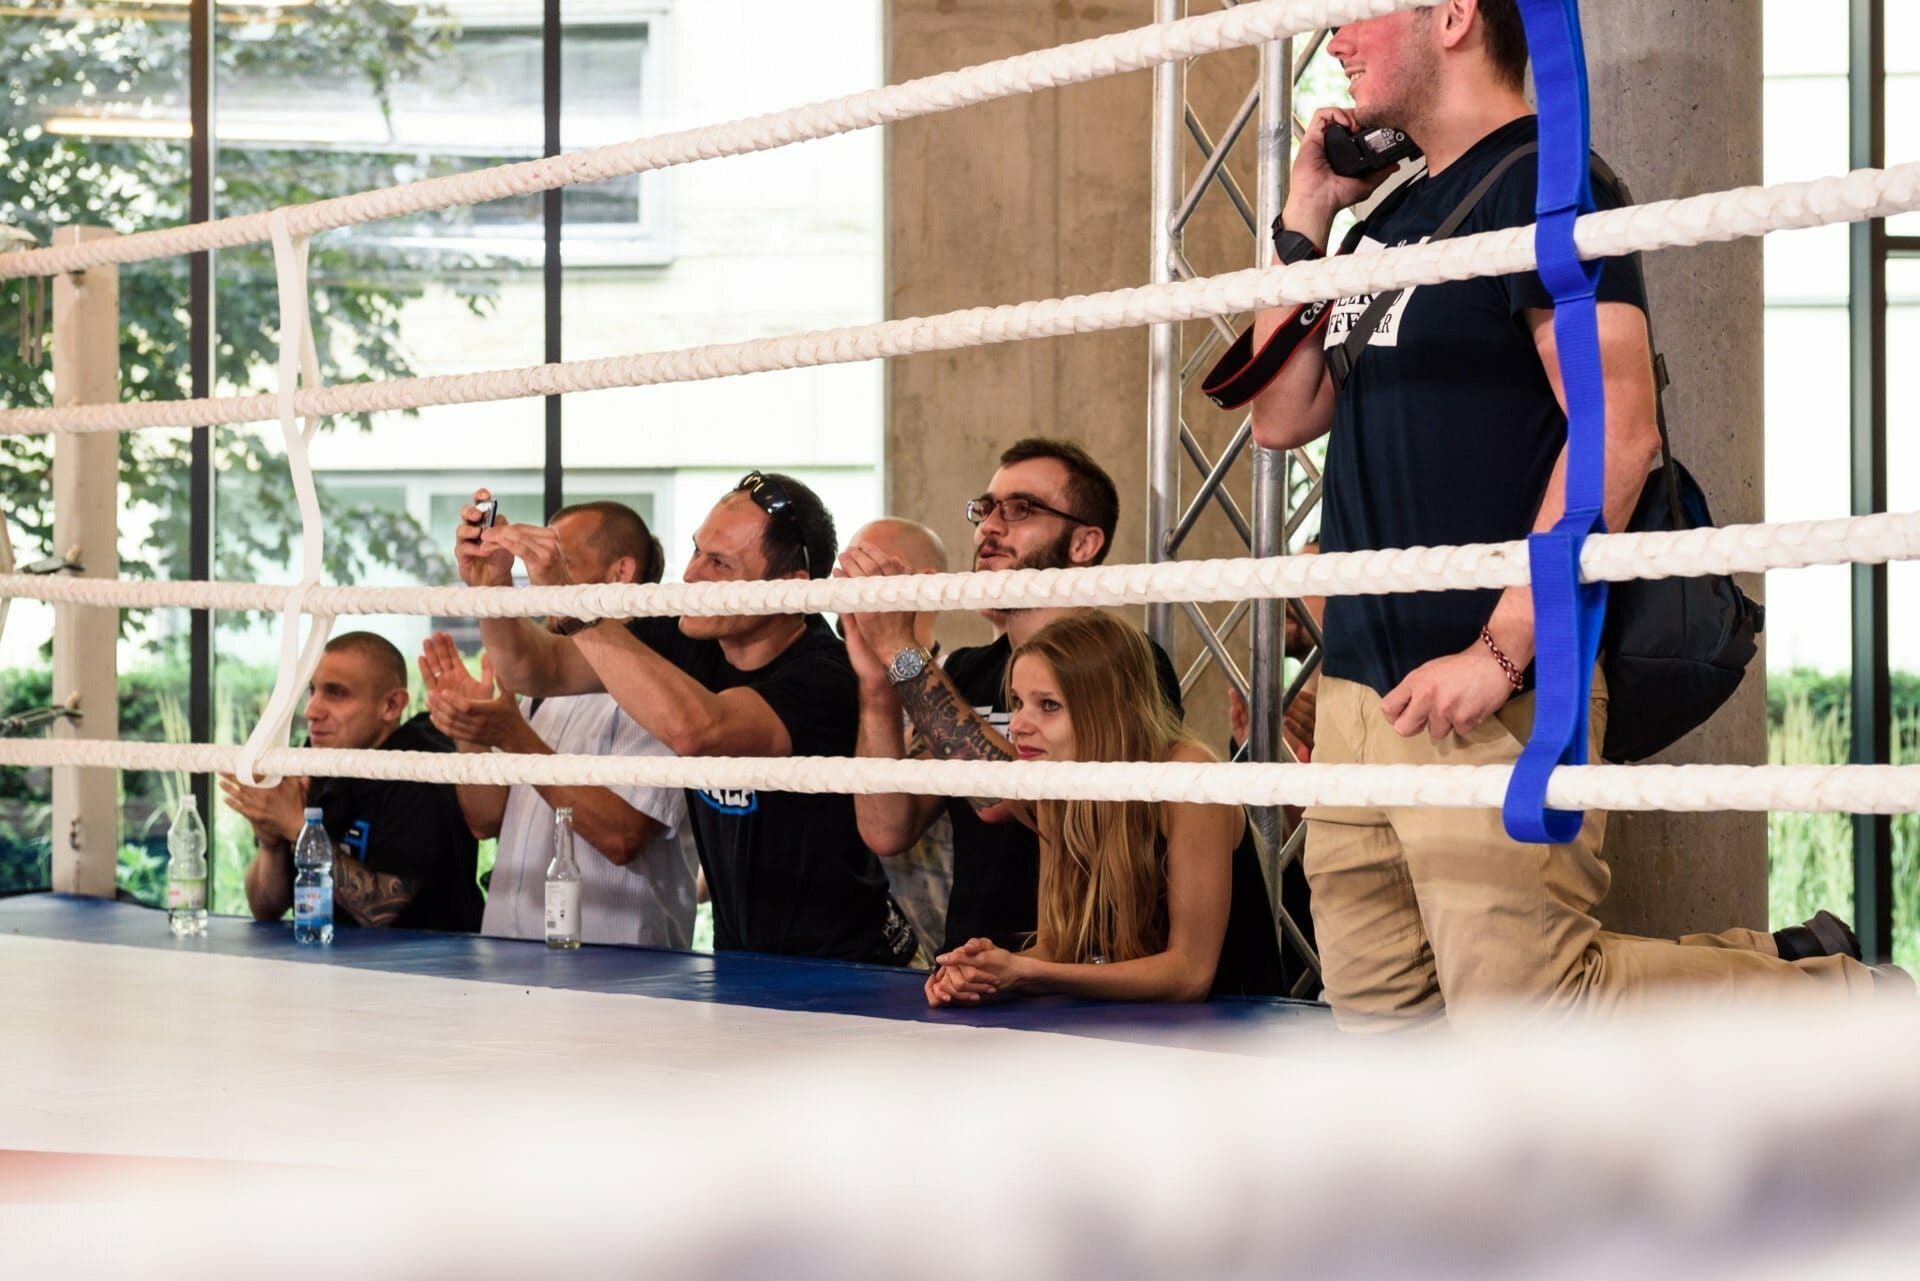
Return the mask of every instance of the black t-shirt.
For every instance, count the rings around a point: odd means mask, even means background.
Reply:
[[[1565,439],[1566,423],[1522,313],[1554,306],[1550,294],[1534,272],[1414,288],[1387,313],[1337,398],[1326,463],[1321,548],[1327,552],[1509,541],[1527,536]],[[1423,662],[1469,648],[1493,610],[1498,590],[1338,596],[1328,599],[1324,624],[1326,672],[1386,693]],[[1403,200],[1390,204],[1356,231],[1360,251],[1425,241],[1501,157],[1537,136],[1537,119],[1529,116],[1495,130],[1435,178],[1418,177]],[[1461,236],[1533,223],[1538,157],[1517,161],[1492,187],[1455,233]],[[1647,307],[1639,262],[1630,257],[1605,261],[1598,299]],[[1326,327],[1326,346],[1339,346],[1372,297],[1340,299]],[[1595,176],[1594,197],[1600,209],[1622,206],[1621,193]]]
[[[1278,935],[1252,825],[1248,819],[1242,837],[1232,854],[1232,882],[1229,917],[1210,997],[1286,995],[1290,977],[1284,972]]]
[[[946,799],[953,830],[953,869],[943,951],[956,948],[972,937],[982,937],[1015,951],[1027,945],[1037,924],[1038,850],[1036,834],[1019,822],[984,823],[966,798]],[[1005,733],[1010,719],[1004,684],[1013,647],[1004,635],[989,645],[954,650],[944,663],[944,671],[964,698],[1000,733]],[[1178,676],[1159,644],[1150,641],[1162,690],[1178,716],[1184,716]]]
[[[716,948],[894,964],[906,964],[916,950],[911,930],[888,896],[886,874],[859,837],[852,798],[844,795],[688,789],[688,812],[713,903]],[[850,757],[855,753],[859,687],[842,642],[819,616],[808,616],[802,637],[756,671],[740,671],[727,661],[717,641],[688,639],[672,618],[639,618],[628,623],[633,635],[713,692],[746,686],[762,697],[788,730],[794,756]]]
[[[415,896],[393,923],[393,927],[474,933],[480,927],[485,903],[476,882],[477,846],[451,784],[347,778],[315,778],[307,802],[323,810],[323,824],[330,838],[375,872],[396,876],[416,884]],[[454,750],[451,742],[432,727],[424,712],[397,727],[379,750],[443,752]],[[336,926],[355,924],[344,910],[335,911]]]

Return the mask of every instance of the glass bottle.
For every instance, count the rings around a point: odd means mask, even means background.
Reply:
[[[545,940],[548,947],[555,949],[575,949],[581,947],[581,874],[575,855],[572,810],[569,806],[555,809],[554,836],[554,856],[547,870],[545,886]]]

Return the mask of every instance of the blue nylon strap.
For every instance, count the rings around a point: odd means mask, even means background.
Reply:
[[[1587,82],[1577,0],[1519,0],[1533,64],[1539,111],[1539,174],[1536,201],[1536,248],[1539,275],[1554,299],[1556,345],[1568,412],[1565,513],[1551,532],[1529,537],[1536,646],[1536,708],[1531,736],[1514,770],[1502,811],[1507,830],[1516,841],[1563,844],[1579,834],[1582,812],[1548,810],[1544,797],[1555,767],[1586,762],[1591,682],[1606,605],[1606,585],[1579,583],[1579,555],[1586,536],[1604,531],[1605,397],[1598,338],[1596,292],[1601,266],[1581,262],[1573,238],[1575,219],[1594,208],[1590,179],[1590,121]]]

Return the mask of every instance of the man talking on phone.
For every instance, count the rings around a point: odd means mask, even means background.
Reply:
[[[1294,448],[1327,434],[1322,551],[1503,542],[1551,528],[1563,512],[1566,420],[1550,293],[1532,272],[1336,300],[1326,312],[1273,310],[1257,318],[1253,343],[1286,359],[1253,403],[1254,438],[1266,448]],[[1854,961],[1832,955],[1791,964],[1772,954],[1771,936],[1745,931],[1677,944],[1604,934],[1593,915],[1611,876],[1600,854],[1605,815],[1590,812],[1575,843],[1547,848],[1508,839],[1497,810],[1312,807],[1305,860],[1328,998],[1343,1026],[1373,1031],[1448,1017],[1458,1022],[1503,1005],[1620,1007],[1679,982],[1721,993],[1736,985],[1806,987],[1816,980],[1859,986],[1871,975]],[[1335,172],[1326,144],[1328,130],[1404,132],[1426,156],[1426,171],[1386,196],[1344,240],[1341,252],[1363,252],[1533,223],[1538,125],[1524,94],[1527,46],[1516,0],[1442,0],[1436,6],[1343,25],[1326,46],[1347,74],[1354,107],[1316,112],[1295,158],[1287,202],[1274,230],[1277,258],[1290,264],[1326,255],[1336,215],[1374,195],[1393,172],[1356,173],[1349,149]],[[1531,592],[1519,589],[1336,597],[1327,601],[1314,763],[1512,765],[1532,727],[1534,634]],[[1598,287],[1598,322],[1606,400],[1605,518],[1609,529],[1624,529],[1660,445],[1644,286],[1637,259],[1606,260]],[[1605,721],[1606,692],[1596,675],[1591,719],[1595,756]],[[1596,172],[1593,195],[1601,209],[1623,204],[1618,185]]]

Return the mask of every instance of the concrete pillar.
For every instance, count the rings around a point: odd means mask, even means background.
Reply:
[[[1026,95],[888,127],[887,315],[901,317],[1110,288],[1146,280],[1149,75],[1138,73],[1065,89]],[[1143,331],[1120,332],[993,346],[889,362],[887,388],[888,510],[928,522],[946,539],[959,568],[970,567],[971,532],[961,510],[992,473],[999,451],[1022,435],[1057,435],[1080,441],[1112,471],[1124,504],[1114,560],[1141,560],[1146,463],[1144,428],[1146,342]],[[1151,3],[1077,6],[1052,0],[892,0],[886,78],[891,83],[1133,27],[1151,19]],[[947,615],[939,630],[947,645],[979,643],[991,634],[971,615]]]
[[[889,126],[887,155],[887,315],[898,317],[1137,285],[1149,280],[1151,73],[1142,71]],[[933,524],[963,568],[972,537],[961,508],[990,475],[999,451],[1021,435],[1057,435],[1080,442],[1111,471],[1123,502],[1111,562],[1146,561],[1146,330],[1126,330],[893,360],[888,367],[886,431],[888,510]],[[1155,17],[1153,0],[891,0],[886,77],[890,83],[1145,25]],[[1187,233],[1186,250],[1196,269],[1207,274],[1248,266],[1252,240],[1217,189],[1207,195]],[[1219,132],[1256,79],[1257,55],[1246,49],[1199,59],[1189,67],[1206,126]],[[1211,674],[1189,697],[1189,722],[1212,743],[1225,744],[1224,684]],[[1238,424],[1193,391],[1182,408],[1194,433],[1214,455]],[[1246,554],[1223,519],[1211,511],[1198,524],[1184,554],[1195,557]],[[977,618],[949,613],[938,632],[948,646],[978,643],[991,635]],[[1183,670],[1201,648],[1187,622],[1176,619],[1176,662]],[[1254,191],[1251,137],[1231,164],[1246,192]],[[1182,182],[1190,181],[1201,160],[1190,146],[1182,155]],[[1249,507],[1244,463],[1231,483],[1243,510]],[[1182,351],[1192,351],[1202,327],[1186,325]],[[1198,483],[1190,463],[1181,457],[1186,492]],[[1233,647],[1245,654],[1244,630]]]
[[[1596,146],[1643,202],[1759,183],[1762,178],[1762,15],[1759,3],[1675,4],[1667,0],[1612,0],[1583,6]],[[1764,519],[1762,242],[1750,241],[1660,252],[1645,259],[1656,342],[1665,353],[1674,383],[1665,398],[1675,451],[1699,479],[1721,524],[1755,522]],[[1599,913],[1608,928],[1660,937],[1740,925],[1763,929],[1767,922],[1767,836],[1765,815],[1721,814],[1612,816],[1606,846],[1615,886]],[[1765,763],[1766,749],[1764,653],[1735,698],[1709,723],[1659,759],[1669,763]],[[1763,581],[1754,575],[1742,585],[1759,600]]]

